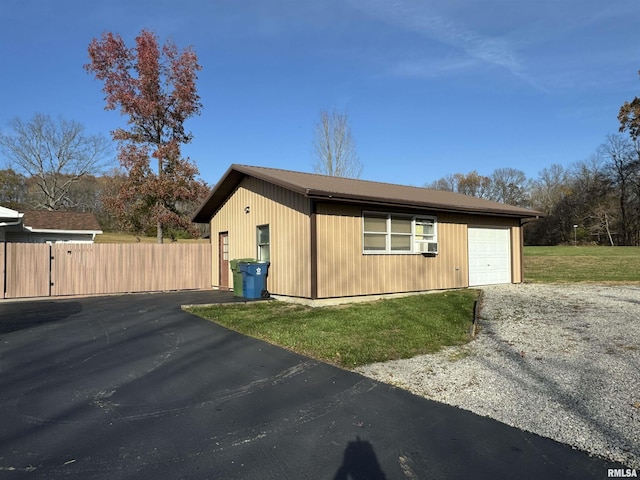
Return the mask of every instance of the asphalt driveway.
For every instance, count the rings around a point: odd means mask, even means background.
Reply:
[[[344,371],[235,333],[182,311],[180,305],[226,299],[221,292],[188,292],[0,303],[0,478],[57,479],[285,479],[560,478],[564,479],[607,478],[607,469],[621,467],[574,450],[563,444],[509,427],[494,420],[428,400],[350,372]]]

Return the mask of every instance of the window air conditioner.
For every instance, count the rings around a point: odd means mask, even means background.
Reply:
[[[420,253],[438,254],[438,246],[437,242],[420,242],[418,243],[417,244],[417,251]]]

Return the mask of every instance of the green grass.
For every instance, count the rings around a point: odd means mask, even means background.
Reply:
[[[348,368],[353,368],[370,363],[412,357],[416,355],[435,352],[446,346],[463,344],[469,340],[468,333],[473,317],[473,305],[479,292],[475,290],[458,290],[445,292],[331,307],[311,307],[278,301],[231,305],[192,307],[188,311],[238,332],[276,344],[307,356]]]
[[[538,247],[528,246],[524,248],[524,277],[526,282],[539,283],[573,283],[577,282],[588,283],[631,284],[640,283],[640,247],[570,246]]]

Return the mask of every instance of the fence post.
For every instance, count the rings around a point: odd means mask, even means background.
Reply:
[[[48,295],[50,297],[52,296],[52,292],[53,278],[52,274],[53,262],[54,258],[52,252],[52,244],[50,243],[48,244],[49,250],[49,263],[48,274],[49,278],[48,287],[49,292]]]
[[[6,258],[7,254],[6,242],[2,241],[2,247],[0,252],[1,258],[2,271],[2,275],[0,278],[2,294],[2,298],[5,299],[7,298],[6,284],[7,278],[6,268],[7,262]]]

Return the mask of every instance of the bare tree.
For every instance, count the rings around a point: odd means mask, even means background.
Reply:
[[[531,195],[532,199],[533,208],[543,212],[546,216],[550,215],[553,209],[568,193],[570,177],[570,173],[561,164],[553,164],[549,167],[545,168],[541,171],[537,180],[533,182]]]
[[[599,147],[598,152],[605,160],[610,179],[617,193],[621,232],[621,237],[624,245],[634,245],[638,240],[639,235],[638,231],[640,222],[638,213],[640,205],[634,186],[640,183],[640,142],[621,135],[609,135],[606,142]]]
[[[4,170],[0,170],[0,205],[9,208],[19,210],[17,209],[22,209],[27,197],[27,189],[25,177],[11,169],[6,169]]]
[[[313,144],[315,156],[315,162],[313,166],[315,172],[333,176],[355,178],[359,178],[362,172],[363,166],[356,151],[356,145],[351,133],[347,115],[334,110],[330,113],[325,110],[321,110],[319,120],[315,127]]]
[[[423,186],[426,188],[445,191],[455,192],[457,188],[457,182],[456,177],[452,174],[448,174],[441,178],[430,183],[427,183]]]
[[[60,118],[56,122],[44,114],[36,114],[31,121],[25,122],[17,118],[10,123],[15,134],[11,135],[0,134],[0,147],[10,165],[19,173],[23,173],[34,179],[41,194],[34,207],[52,210],[60,209],[64,204],[72,187],[81,177],[98,172],[109,151],[110,144],[105,137],[94,135],[86,135],[81,124]]]
[[[491,199],[502,203],[524,207],[528,207],[530,203],[529,193],[530,193],[530,182],[523,171],[513,168],[508,167],[506,168],[498,168],[492,173],[491,180],[492,190]]]
[[[490,195],[492,186],[490,178],[479,174],[475,169],[467,174],[457,173],[448,175],[426,185],[424,187],[439,190],[450,191],[479,198],[490,199]]]

